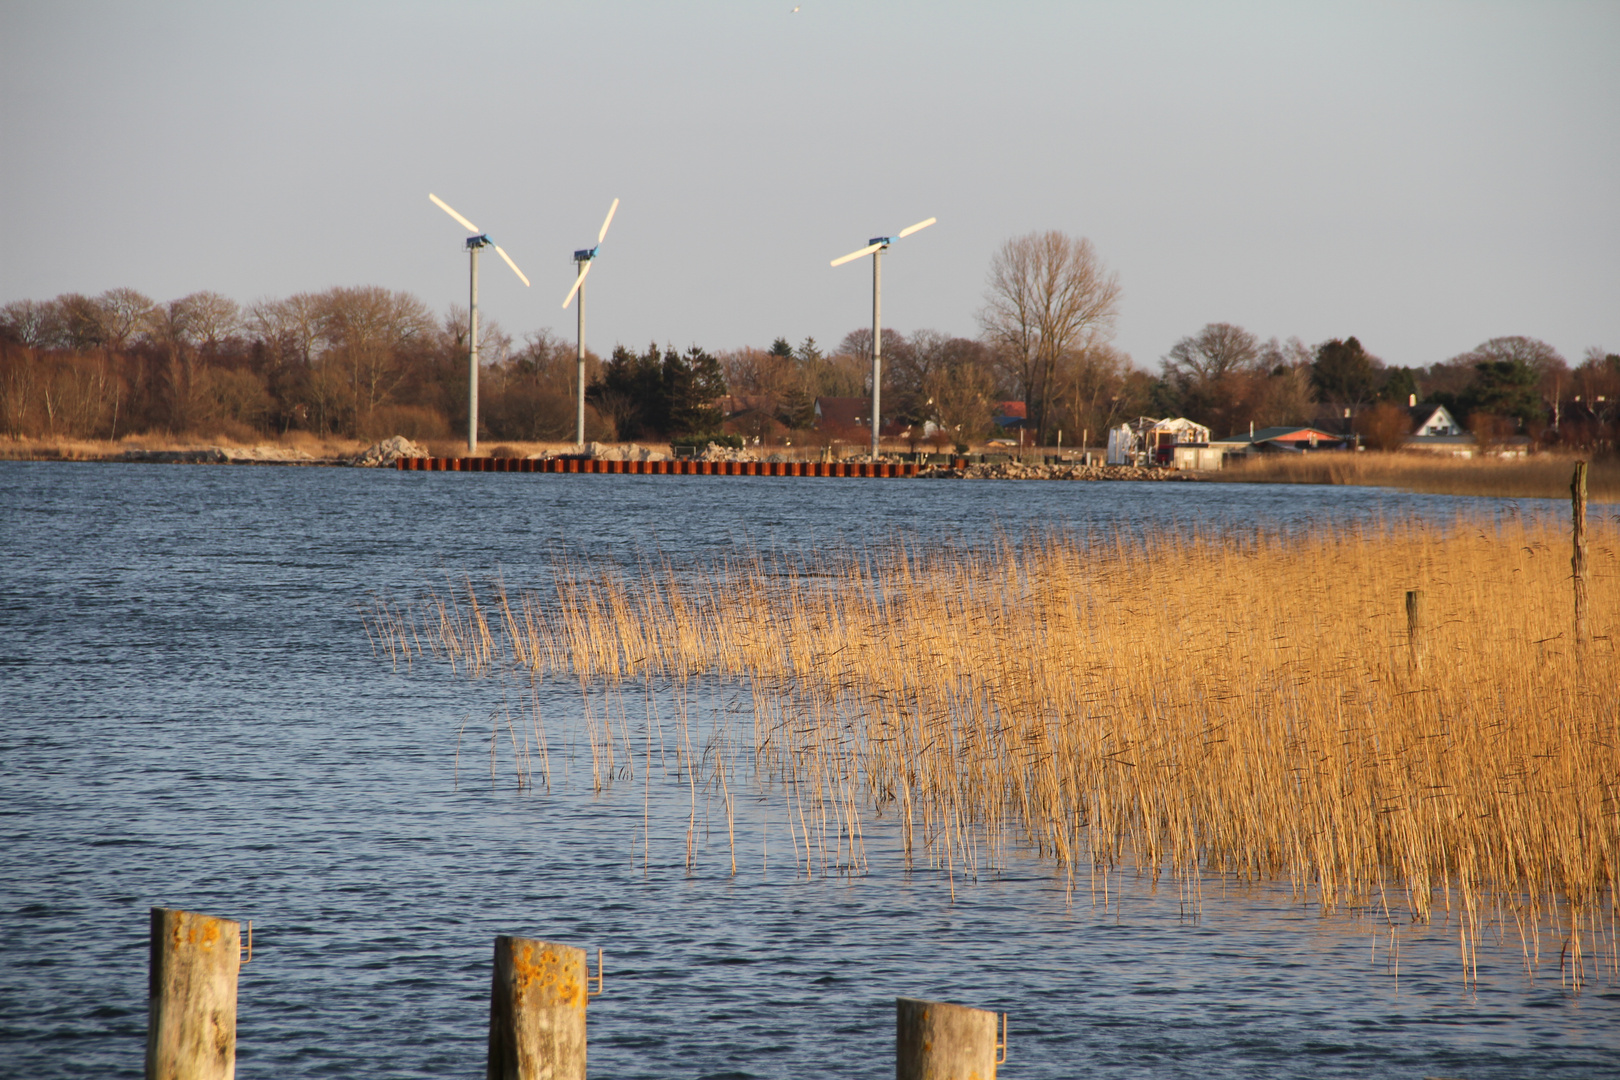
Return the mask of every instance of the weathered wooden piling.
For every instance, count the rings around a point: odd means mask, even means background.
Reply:
[[[1424,596],[1423,590],[1408,590],[1405,597],[1408,635],[1409,667],[1410,672],[1415,675],[1422,671],[1424,654],[1423,649]]]
[[[586,1073],[586,1006],[588,998],[601,991],[601,955],[598,951],[597,991],[590,992],[585,950],[555,943],[501,935],[495,940],[487,1080],[584,1080]]]
[[[1585,644],[1587,635],[1587,605],[1588,583],[1587,548],[1587,461],[1576,461],[1571,485],[1572,507],[1572,572],[1574,615],[1574,636],[1577,647]]]
[[[897,997],[896,1080],[995,1080],[997,1065],[1006,1061],[1006,1014],[999,1016],[999,1039],[997,1013],[958,1005]]]
[[[149,1023],[145,1067],[146,1080],[231,1080],[234,1076],[237,986],[241,957],[240,927],[238,922],[180,910],[153,908],[151,912],[149,985]]]

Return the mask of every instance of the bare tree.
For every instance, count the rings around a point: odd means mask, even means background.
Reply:
[[[324,299],[314,294],[300,293],[281,300],[259,301],[248,307],[246,321],[252,332],[274,356],[277,362],[307,366],[312,362],[323,339]]]
[[[296,423],[311,423],[322,436],[329,430],[336,380],[317,369],[317,361],[324,344],[325,297],[314,293],[299,293],[280,300],[261,300],[249,306],[245,314],[246,325],[261,351],[271,390],[281,404],[277,424],[284,433]]]
[[[1130,404],[1125,393],[1125,384],[1133,369],[1130,356],[1110,344],[1102,343],[1063,356],[1057,371],[1051,416],[1053,425],[1063,424],[1069,431],[1068,443],[1075,445],[1088,434],[1099,436],[1125,416]]]
[[[332,289],[328,294],[323,333],[349,382],[356,422],[388,399],[407,373],[410,352],[433,338],[435,324],[427,308],[414,296],[373,286]],[[498,359],[503,359],[508,343],[492,320],[481,335],[500,348]]]
[[[210,359],[217,357],[224,345],[239,333],[242,327],[241,309],[236,301],[211,291],[202,291],[188,295],[182,302],[188,305],[194,343]]]
[[[108,349],[122,352],[142,330],[154,305],[152,299],[131,288],[120,287],[108,290],[97,297],[95,301],[99,314],[101,338]]]
[[[1263,360],[1265,354],[1257,336],[1233,324],[1213,323],[1207,325],[1196,335],[1180,339],[1162,360],[1166,376],[1190,389],[1212,386],[1231,376],[1252,373]]]
[[[168,418],[171,430],[177,432],[186,431],[192,423],[197,385],[197,360],[195,350],[196,319],[191,296],[155,306],[149,310],[144,331],[163,356],[163,381],[167,392]]]
[[[59,295],[53,302],[57,313],[57,347],[67,349],[77,353],[88,353],[102,346],[106,342],[103,336],[102,313],[95,301],[77,292]]]
[[[53,319],[52,302],[25,299],[6,304],[0,311],[0,332],[9,340],[29,348],[47,348],[50,344],[48,340]]]
[[[1234,432],[1256,417],[1256,400],[1266,392],[1268,364],[1284,357],[1280,348],[1274,352],[1249,331],[1230,323],[1209,323],[1195,335],[1180,339],[1162,359],[1166,392],[1159,408],[1173,409],[1223,434]]]
[[[1036,427],[1037,443],[1045,443],[1056,368],[1064,354],[1103,344],[1111,338],[1121,292],[1116,275],[1105,270],[1089,239],[1071,237],[1057,230],[1029,234],[1006,241],[991,262],[985,305],[978,316],[983,331],[1014,375]]]
[[[923,382],[922,391],[927,395],[926,404],[942,429],[960,444],[982,437],[990,426],[995,383],[988,364],[969,349],[957,348],[949,352],[944,360],[932,367]]]

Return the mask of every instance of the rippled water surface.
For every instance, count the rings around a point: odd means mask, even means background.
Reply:
[[[1035,861],[955,890],[933,870],[905,872],[879,818],[868,822],[871,869],[864,877],[800,878],[769,793],[744,793],[735,878],[722,831],[698,831],[696,871],[684,870],[691,795],[663,772],[595,795],[566,739],[557,737],[551,793],[522,792],[486,759],[491,688],[454,682],[430,665],[399,673],[374,658],[359,616],[374,595],[409,596],[451,574],[541,587],[558,553],[624,560],[655,553],[682,565],[744,549],[799,554],[894,537],[975,545],[1051,524],[1106,531],[1155,525],[1225,531],[1513,510],[1513,506],[1351,488],[398,473],[364,470],[0,463],[0,1076],[139,1076],[144,1048],[148,907],[162,904],[254,921],[256,956],[240,977],[238,1067],[241,1077],[482,1076],[492,937],[513,932],[607,950],[607,994],[590,1005],[591,1074],[616,1077],[892,1076],[894,996],[922,996],[1010,1012],[1010,1077],[1620,1076],[1620,991],[1606,983],[1567,993],[1553,963],[1528,978],[1513,943],[1483,953],[1477,994],[1460,986],[1453,929],[1405,930],[1396,974],[1383,931],[1350,917],[1324,919],[1278,890],[1205,887],[1202,918],[1187,919],[1177,890],[1115,880],[1105,904],[1084,881],[1072,896]],[[542,705],[559,734],[581,707],[578,691],[548,686]]]

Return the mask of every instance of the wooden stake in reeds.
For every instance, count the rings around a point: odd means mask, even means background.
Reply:
[[[995,1080],[997,1065],[1005,1061],[1005,1014],[952,1004],[903,998],[897,998],[896,1080]]]
[[[1422,590],[1408,590],[1405,596],[1407,622],[1410,672],[1415,675],[1421,673],[1423,665],[1423,643],[1422,636],[1424,605],[1424,594]]]
[[[1584,645],[1586,640],[1586,614],[1588,587],[1586,506],[1587,502],[1587,462],[1576,461],[1571,486],[1572,512],[1572,569],[1574,612],[1574,633],[1577,646]]]
[[[554,943],[500,935],[495,942],[487,1080],[586,1080],[586,1003],[591,996],[585,950]],[[596,994],[600,992],[602,973],[599,951]]]
[[[179,910],[152,908],[150,928],[149,1025],[145,1066],[146,1080],[229,1080],[234,1076],[237,984],[240,962],[240,926],[237,922]]]

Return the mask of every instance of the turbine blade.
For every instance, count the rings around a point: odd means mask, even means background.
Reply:
[[[529,279],[524,275],[511,258],[499,245],[494,245],[496,251],[507,264],[526,286],[530,285]]]
[[[430,193],[430,199],[470,232],[477,234],[481,232],[477,227],[434,194]]]
[[[620,200],[615,197],[605,220],[598,235],[598,245],[600,245],[604,239],[610,224],[618,207]]]
[[[595,261],[587,261],[582,264],[580,272],[573,286],[570,290],[562,305],[564,309],[568,307],[575,296],[582,287],[586,276]]]
[[[834,267],[838,266],[869,254],[876,251],[884,245],[875,243],[831,261],[830,265]]]
[[[937,222],[937,218],[932,217],[910,226],[904,229],[898,234],[897,239],[906,237]]]

